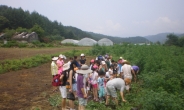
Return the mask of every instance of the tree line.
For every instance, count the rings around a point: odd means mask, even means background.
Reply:
[[[184,47],[184,36],[180,37],[174,34],[169,34],[168,36],[167,34],[167,39],[165,43],[165,45],[171,46],[172,45],[179,46],[180,47]]]
[[[41,42],[49,42],[55,40],[61,40],[66,38],[75,39],[80,39],[86,37],[92,38],[92,36],[76,28],[76,32],[75,33],[71,31],[70,27],[63,26],[61,22],[55,21],[57,20],[53,21],[49,20],[48,18],[44,16],[39,14],[38,12],[34,11],[33,12],[25,11],[21,8],[16,9],[16,8],[9,7],[4,5],[0,5],[0,34],[1,32],[6,33],[6,38],[10,38],[17,32],[28,32],[35,31],[38,35]]]
[[[53,21],[49,20],[48,18],[42,15],[35,11],[31,12],[27,11],[25,11],[21,8],[14,8],[3,5],[0,5],[0,33],[5,33],[6,37],[6,38],[11,39],[12,36],[17,32],[21,33],[22,32],[33,32],[33,31],[37,33],[40,41],[45,43],[50,42],[55,40],[72,39],[79,40],[86,37],[91,38],[97,41],[103,38],[107,38],[111,40],[115,43],[129,42],[130,43],[139,43],[147,41],[148,40],[142,37],[126,38],[108,36],[92,33],[83,31],[77,28],[70,26],[63,26],[61,22],[55,21],[57,20]]]

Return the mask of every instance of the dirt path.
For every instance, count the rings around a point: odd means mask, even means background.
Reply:
[[[50,62],[37,67],[32,68],[28,69],[23,69],[18,71],[14,71],[8,72],[4,74],[0,74],[0,110],[48,110],[61,109],[61,106],[57,107],[59,108],[54,108],[54,107],[50,105],[49,100],[48,102],[49,97],[55,94],[60,94],[59,91],[54,93],[52,91],[51,80],[52,82],[52,77],[50,73]],[[30,54],[34,55],[38,53],[36,52],[43,53],[49,52],[45,50],[43,50],[45,51],[34,51]],[[17,55],[13,55],[15,52],[5,57],[7,58],[9,57],[16,58],[19,56]],[[26,48],[25,51],[29,51]],[[6,51],[9,52],[10,50]],[[68,49],[69,48],[65,49],[68,50]],[[12,51],[13,52],[16,50]],[[86,58],[89,59],[91,58]]]
[[[32,108],[36,107],[49,110],[52,110],[52,106],[50,106],[48,101],[49,95],[53,94],[52,93],[51,90],[51,80],[52,76],[50,74],[50,63],[45,63],[47,64],[41,65],[41,66],[29,69],[25,69],[14,72],[15,71],[10,72],[0,75],[0,100],[0,109],[3,110],[28,110],[32,109],[35,110]]]

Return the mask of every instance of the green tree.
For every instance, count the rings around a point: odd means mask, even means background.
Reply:
[[[174,34],[171,34],[167,35],[167,41],[164,43],[167,45],[176,45],[177,47],[178,43],[178,36]]]
[[[178,41],[179,45],[179,46],[184,47],[184,36],[182,37],[180,37]]]
[[[2,16],[0,16],[0,32],[6,27],[8,27],[9,23],[9,21],[6,17]]]
[[[16,31],[13,29],[10,30],[6,28],[3,32],[4,32],[7,39],[10,40],[15,33]]]
[[[37,24],[36,24],[30,29],[32,32],[36,32],[38,35],[39,40],[42,42],[44,41],[44,37],[43,39],[44,34],[44,30]]]

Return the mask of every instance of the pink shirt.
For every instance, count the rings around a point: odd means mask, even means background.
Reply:
[[[58,66],[59,64],[58,70],[58,74],[61,74],[63,70],[63,66],[61,66],[65,63],[64,62],[63,60],[57,60],[56,64],[57,63]]]

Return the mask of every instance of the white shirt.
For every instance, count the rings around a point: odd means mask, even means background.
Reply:
[[[98,74],[95,70],[92,74],[92,84],[97,84],[97,78],[95,77],[98,77]]]
[[[121,69],[123,69],[121,71],[123,72],[124,78],[128,78],[132,79],[132,75],[131,70],[133,70],[133,67],[132,69],[131,65],[124,64]]]
[[[108,85],[113,86],[119,90],[121,91],[119,92],[123,92],[125,87],[125,83],[123,79],[119,78],[115,78],[113,79],[108,81],[106,85],[108,86],[110,86]]]

